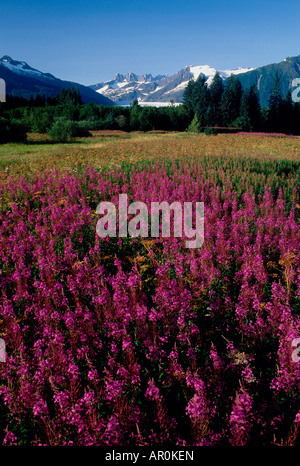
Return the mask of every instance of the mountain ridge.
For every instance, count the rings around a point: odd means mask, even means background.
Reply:
[[[217,70],[209,65],[188,65],[172,75],[160,75],[153,77],[151,73],[140,75],[130,72],[125,75],[117,73],[112,80],[107,81],[89,86],[95,91],[107,96],[117,104],[129,104],[136,98],[141,105],[148,103],[168,103],[171,101],[178,103],[183,103],[183,93],[188,81],[192,78],[197,79],[200,74],[204,74],[207,78],[208,86],[212,81],[213,77],[217,71],[225,79],[231,74],[241,74],[254,68],[238,68],[234,70]]]
[[[35,97],[38,94],[53,97],[59,93],[63,87],[67,89],[73,87],[79,90],[83,102],[86,103],[93,102],[99,105],[114,105],[114,103],[108,98],[100,93],[97,93],[89,87],[75,82],[62,80],[49,73],[44,73],[32,67],[25,62],[12,59],[9,55],[4,55],[0,60],[0,78],[4,79],[6,84],[6,93],[15,96],[30,99],[31,96]]]
[[[208,65],[189,65],[183,68],[176,73],[170,76],[166,75],[160,75],[156,78],[149,74],[137,75],[131,72],[124,75],[118,73],[113,79],[89,86],[94,90],[108,97],[118,105],[129,105],[136,98],[140,105],[144,105],[153,103],[153,105],[163,104],[167,105],[171,102],[178,103],[182,103],[184,90],[189,80],[193,78],[197,79],[200,74],[205,75],[208,86],[210,85],[216,72],[222,77],[224,81],[232,74],[237,75],[242,85],[243,89],[249,89],[253,83],[257,86],[260,102],[263,107],[267,106],[271,92],[276,71],[278,71],[281,78],[281,85],[282,97],[293,90],[293,80],[300,77],[300,56],[288,57],[280,62],[266,65],[255,68],[251,67],[240,67],[233,69],[218,70]],[[137,79],[126,80],[126,76],[129,74]],[[142,76],[148,76],[148,80],[143,80]]]
[[[240,67],[233,69],[218,70],[209,65],[188,65],[172,75],[167,74],[154,76],[150,73],[136,74],[131,71],[125,74],[118,73],[110,80],[87,86],[70,81],[61,80],[50,73],[45,73],[30,66],[24,61],[15,60],[5,54],[0,60],[0,78],[5,80],[7,94],[27,98],[34,97],[38,94],[52,97],[58,94],[62,88],[78,88],[84,103],[94,102],[99,105],[117,105],[128,106],[137,98],[140,105],[169,105],[170,103],[179,104],[183,102],[184,91],[190,79],[197,79],[200,74],[204,75],[209,87],[217,71],[224,81],[232,74],[237,75],[244,89],[249,89],[252,84],[256,84],[260,101],[262,107],[267,106],[276,72],[278,72],[281,80],[281,89],[283,98],[288,92],[293,92],[295,78],[300,78],[300,56],[288,57],[280,62],[253,68]]]

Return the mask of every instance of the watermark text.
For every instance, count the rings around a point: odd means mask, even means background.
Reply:
[[[0,339],[0,362],[6,362],[6,346],[5,342],[1,337]]]
[[[6,84],[4,80],[0,78],[0,102],[6,102]]]
[[[160,233],[160,223],[162,237],[171,237],[171,212],[173,212],[173,231],[174,237],[183,237],[183,231],[186,238],[185,244],[187,248],[200,248],[204,240],[204,202],[195,202],[195,210],[192,202],[177,202],[175,201],[170,204],[166,201],[158,202],[151,202],[150,212],[149,214],[147,205],[143,202],[133,202],[128,207],[128,198],[127,194],[119,194],[118,217],[118,237],[130,237],[149,237],[149,235],[153,238],[159,237]],[[117,210],[115,205],[111,202],[104,201],[97,205],[96,213],[103,216],[98,220],[96,227],[96,231],[99,237],[103,238],[108,237],[117,237]],[[128,215],[132,216],[128,222]]]

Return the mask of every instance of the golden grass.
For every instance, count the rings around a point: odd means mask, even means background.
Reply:
[[[38,135],[30,134],[26,144],[19,144],[15,143],[0,145],[0,167],[2,175],[27,176],[43,171],[48,168],[64,169],[90,165],[97,168],[108,166],[120,165],[125,162],[131,163],[143,160],[155,161],[167,158],[172,159],[179,159],[191,157],[196,158],[211,155],[238,157],[243,156],[253,156],[259,158],[287,159],[291,160],[300,159],[300,138],[278,137],[259,135],[234,135],[222,134],[210,136],[185,133],[126,133],[119,131],[96,131],[91,138],[81,138],[69,143],[62,143],[52,144],[46,135]]]

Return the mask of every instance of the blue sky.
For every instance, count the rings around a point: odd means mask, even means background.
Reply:
[[[118,72],[125,74],[128,70],[137,73],[167,74],[171,75],[187,65],[201,65],[208,64],[218,69],[233,68],[240,66],[256,67],[280,61],[286,57],[300,55],[300,1],[250,0],[246,2],[215,0],[158,1],[128,0],[51,0],[47,2],[32,0],[1,1],[0,56],[7,54],[18,60],[23,60],[43,72],[49,72],[60,78],[88,85],[110,79]]]

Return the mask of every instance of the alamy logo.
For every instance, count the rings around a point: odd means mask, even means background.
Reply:
[[[159,237],[160,231],[160,216],[162,237],[171,237],[171,211],[173,211],[174,217],[173,227],[174,237],[182,237],[184,232],[186,238],[190,238],[185,242],[187,248],[200,248],[204,240],[204,202],[195,202],[195,211],[193,216],[193,202],[174,202],[170,204],[166,201],[160,202],[151,202],[150,214],[148,211],[147,205],[143,202],[133,202],[128,207],[128,198],[127,194],[120,194],[119,198],[118,215],[119,237],[127,237],[128,233],[132,237],[149,237],[149,233],[152,238]],[[117,210],[114,203],[104,201],[97,205],[96,213],[103,216],[98,220],[96,227],[97,235],[102,238],[117,236]],[[128,222],[128,214],[133,216]],[[149,218],[151,222],[151,226],[149,229]],[[193,217],[195,221],[193,227]]]
[[[299,363],[300,361],[300,355],[299,357],[300,349],[300,338],[294,338],[292,342],[292,347],[295,348],[292,353],[292,358],[293,362]]]
[[[1,337],[0,339],[0,362],[6,362],[6,346],[5,342]]]
[[[294,78],[292,82],[292,87],[296,87],[297,88],[293,90],[292,95],[292,99],[295,103],[300,102],[300,78]]]
[[[6,102],[6,84],[4,80],[0,78],[0,102]]]

